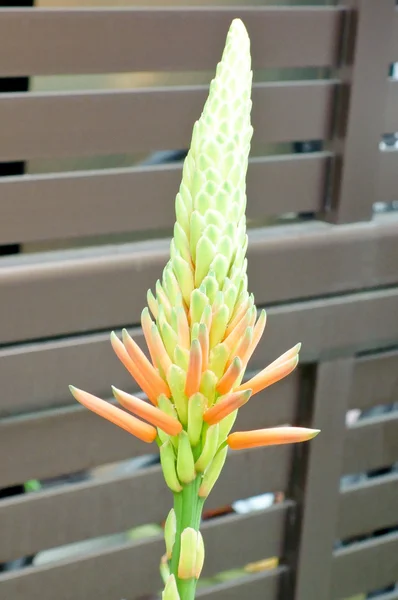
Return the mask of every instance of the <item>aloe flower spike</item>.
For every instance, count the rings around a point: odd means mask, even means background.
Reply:
[[[275,444],[303,442],[314,437],[319,431],[293,427],[284,427],[231,433],[238,411],[258,392],[287,376],[297,367],[300,345],[295,346],[249,380],[243,380],[248,364],[265,330],[266,314],[263,310],[258,317],[253,295],[248,292],[246,216],[246,176],[252,131],[250,120],[252,79],[249,37],[242,22],[238,18],[231,23],[221,61],[218,65],[203,112],[194,126],[189,150],[183,165],[182,180],[176,198],[176,221],[170,247],[170,257],[160,278],[147,296],[148,307],[142,311],[141,322],[150,360],[125,329],[121,340],[113,333],[111,337],[112,346],[118,358],[150,400],[151,404],[113,387],[114,395],[121,405],[139,418],[82,390],[71,388],[73,396],[86,407],[146,442],[156,442],[160,447],[160,459],[165,481],[174,496],[174,507],[167,520],[165,531],[166,553],[161,561],[161,571],[165,584],[162,600],[194,600],[196,584],[203,565],[204,548],[199,529],[203,504],[218,479],[229,451]]]

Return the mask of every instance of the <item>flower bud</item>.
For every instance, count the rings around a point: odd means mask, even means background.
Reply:
[[[185,580],[195,577],[196,573],[196,561],[198,538],[198,533],[195,529],[188,527],[183,530],[181,537],[181,545],[179,562],[178,567],[178,577]]]
[[[180,596],[178,590],[176,582],[175,577],[174,575],[170,575],[168,579],[164,590],[162,594],[162,600],[180,600]]]
[[[181,491],[182,487],[177,477],[176,466],[176,462],[174,450],[170,440],[168,440],[160,446],[160,456],[161,464],[165,480],[168,486],[172,491],[177,493]]]
[[[165,525],[164,534],[166,546],[166,551],[167,559],[170,560],[172,555],[172,550],[175,542],[176,532],[176,517],[174,509],[171,509],[166,520]]]
[[[201,485],[199,489],[199,497],[203,498],[207,498],[216,482],[220,474],[225,462],[228,450],[228,446],[219,449],[212,462],[209,466],[204,475],[202,481]]]
[[[195,464],[195,468],[197,472],[204,472],[212,460],[216,452],[218,447],[219,437],[219,425],[217,424],[209,427],[206,433],[205,441],[202,452]]]
[[[188,426],[187,431],[189,438],[191,446],[195,447],[199,442],[202,430],[203,422],[203,415],[206,405],[206,399],[204,395],[200,393],[197,393],[189,398],[188,405]]]
[[[187,419],[188,415],[187,406],[188,401],[185,393],[186,373],[179,367],[177,365],[171,364],[167,372],[167,379],[178,415],[181,422],[184,426],[187,424]]]
[[[197,535],[196,557],[195,566],[195,575],[196,579],[199,579],[203,567],[205,555],[205,550],[204,545],[203,538],[200,532],[198,532]]]
[[[179,435],[178,442],[177,465],[177,472],[179,480],[183,483],[187,484],[195,479],[196,475],[194,460],[190,443],[189,438],[187,432],[183,431]]]

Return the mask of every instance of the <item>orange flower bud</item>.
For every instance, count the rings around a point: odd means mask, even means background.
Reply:
[[[166,433],[172,436],[178,435],[182,430],[182,425],[177,419],[170,416],[158,408],[150,405],[147,402],[116,388],[112,385],[112,390],[115,397],[123,407],[148,421],[153,425],[160,428]]]
[[[234,450],[239,450],[249,448],[264,446],[285,444],[302,442],[307,441],[313,438],[318,434],[320,430],[295,427],[278,427],[272,428],[248,431],[244,432],[235,432],[229,435],[227,439],[228,446]]]
[[[95,396],[73,386],[69,386],[71,392],[75,399],[88,409],[120,427],[145,442],[150,443],[155,440],[157,433],[155,427],[143,422],[131,415],[103,400]]]

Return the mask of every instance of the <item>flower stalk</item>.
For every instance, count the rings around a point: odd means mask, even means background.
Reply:
[[[238,411],[260,391],[289,375],[298,365],[300,344],[293,347],[248,381],[243,381],[247,366],[264,332],[266,321],[266,311],[258,312],[247,285],[246,176],[252,131],[250,122],[252,77],[249,38],[242,22],[234,19],[227,36],[226,45],[201,116],[194,126],[189,152],[184,162],[182,180],[176,199],[176,222],[170,248],[170,259],[165,267],[162,278],[147,295],[148,307],[143,310],[141,322],[150,359],[124,329],[121,340],[112,332],[111,343],[116,355],[148,397],[150,403],[113,387],[113,394],[121,408],[74,387],[70,389],[77,401],[145,442],[158,444],[164,478],[174,497],[174,505],[165,523],[166,554],[161,558],[161,573],[165,583],[162,600],[193,600],[204,561],[204,544],[199,530],[203,505],[220,475],[229,450],[305,441],[314,437],[319,431],[294,427],[283,427],[231,433]]]

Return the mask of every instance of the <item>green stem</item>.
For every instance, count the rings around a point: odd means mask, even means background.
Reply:
[[[170,572],[175,575],[180,596],[180,600],[194,600],[197,580],[194,578],[187,580],[178,579],[178,566],[180,557],[181,543],[181,533],[185,528],[190,527],[199,532],[200,524],[204,500],[198,497],[198,492],[200,485],[201,477],[199,476],[189,484],[183,486],[183,490],[179,493],[174,494],[174,508],[176,515],[176,536],[170,563]]]

